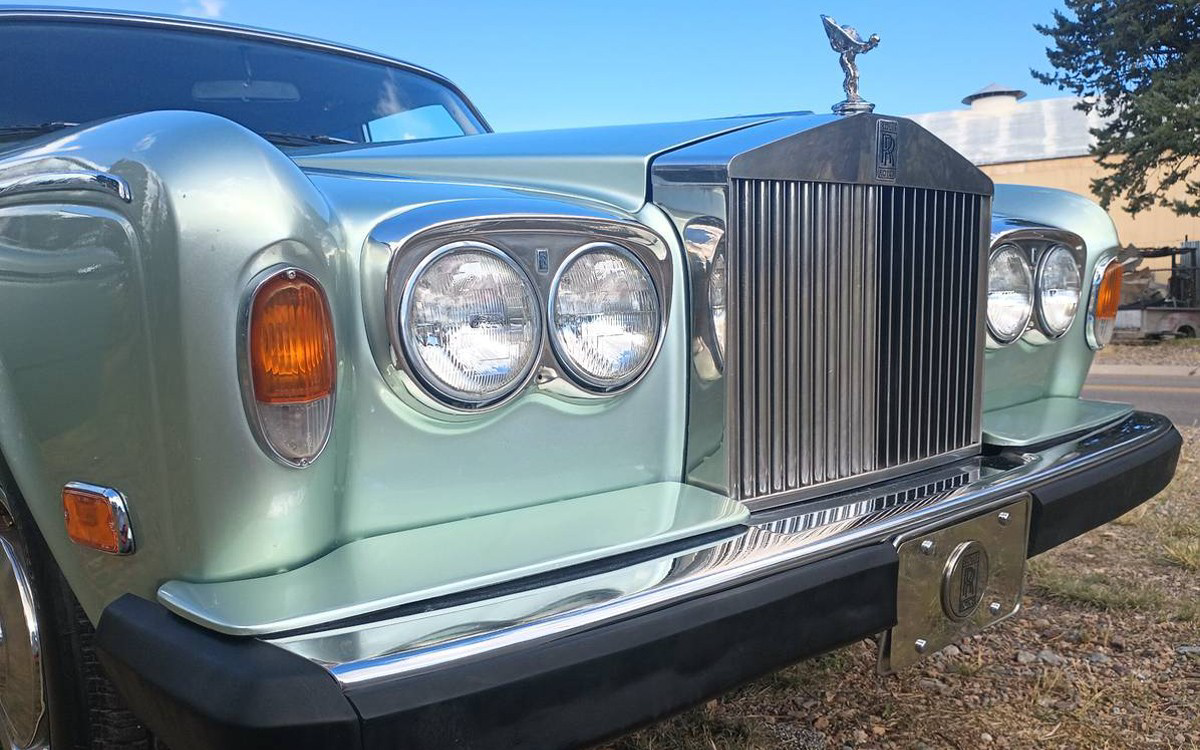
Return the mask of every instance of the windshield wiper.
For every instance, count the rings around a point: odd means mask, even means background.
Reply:
[[[310,135],[268,131],[258,133],[265,139],[277,145],[292,146],[321,145],[353,145],[360,142],[323,134]]]
[[[77,127],[80,123],[61,121],[54,121],[31,125],[22,125],[0,126],[0,138],[11,137],[21,138],[39,135],[66,128]]]

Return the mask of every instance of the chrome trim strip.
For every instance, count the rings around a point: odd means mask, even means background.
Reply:
[[[130,521],[127,502],[123,494],[116,489],[84,482],[72,481],[64,484],[64,489],[76,490],[88,494],[106,498],[117,526],[115,530],[118,537],[118,551],[105,553],[121,556],[133,554],[136,550],[135,541]]]
[[[132,191],[127,181],[120,177],[106,172],[91,170],[48,172],[30,174],[0,179],[0,198],[21,194],[51,191],[73,191],[78,190],[99,192],[116,197],[127,203],[132,202]]]
[[[32,6],[28,7],[17,6],[0,8],[0,22],[8,19],[80,22],[106,22],[215,33],[306,48],[401,68],[432,79],[452,90],[459,97],[486,132],[493,132],[490,125],[472,102],[453,81],[438,73],[414,64],[362,49],[316,38],[223,22],[162,14],[150,14],[112,10],[69,8],[59,9]]]
[[[268,640],[325,666],[344,685],[358,685],[440,667],[453,662],[513,647],[524,647],[667,606],[851,550],[888,541],[908,531],[968,518],[995,502],[1095,467],[1172,431],[1171,423],[1159,415],[1136,413],[1126,419],[1073,440],[1035,452],[1007,452],[997,456],[977,458],[872,489],[756,515],[736,537],[616,569],[483,599],[313,633],[287,634]]]

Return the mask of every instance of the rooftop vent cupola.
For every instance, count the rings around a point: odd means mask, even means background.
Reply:
[[[1016,106],[1017,102],[1028,95],[1024,91],[994,83],[992,83],[963,98],[962,103],[969,106],[973,111],[995,111],[1009,109]]]

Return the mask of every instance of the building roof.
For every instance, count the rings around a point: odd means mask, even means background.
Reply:
[[[1074,108],[1079,100],[1075,98],[1056,98],[1018,103],[1014,101],[1010,106],[946,111],[911,115],[911,119],[937,136],[977,165],[1059,158],[1087,155],[1093,139],[1089,131],[1100,126],[1103,120],[1094,112],[1087,114]]]

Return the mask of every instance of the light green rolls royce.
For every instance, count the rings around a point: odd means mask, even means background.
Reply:
[[[1157,493],[1173,475],[1181,438],[1166,418],[1078,396],[1093,355],[1112,336],[1120,279],[1112,221],[1090,200],[1058,191],[1000,186],[911,120],[876,114],[859,94],[855,57],[878,44],[826,19],[826,32],[844,67],[846,99],[831,114],[785,113],[666,124],[498,134],[450,81],[410,64],[326,42],[207,22],[106,12],[0,8],[0,500],[0,735],[8,748],[145,748],[155,738],[171,748],[569,747],[600,741],[758,675],[861,638],[878,637],[880,671],[889,672],[1019,611],[1026,559],[1119,515]]]

